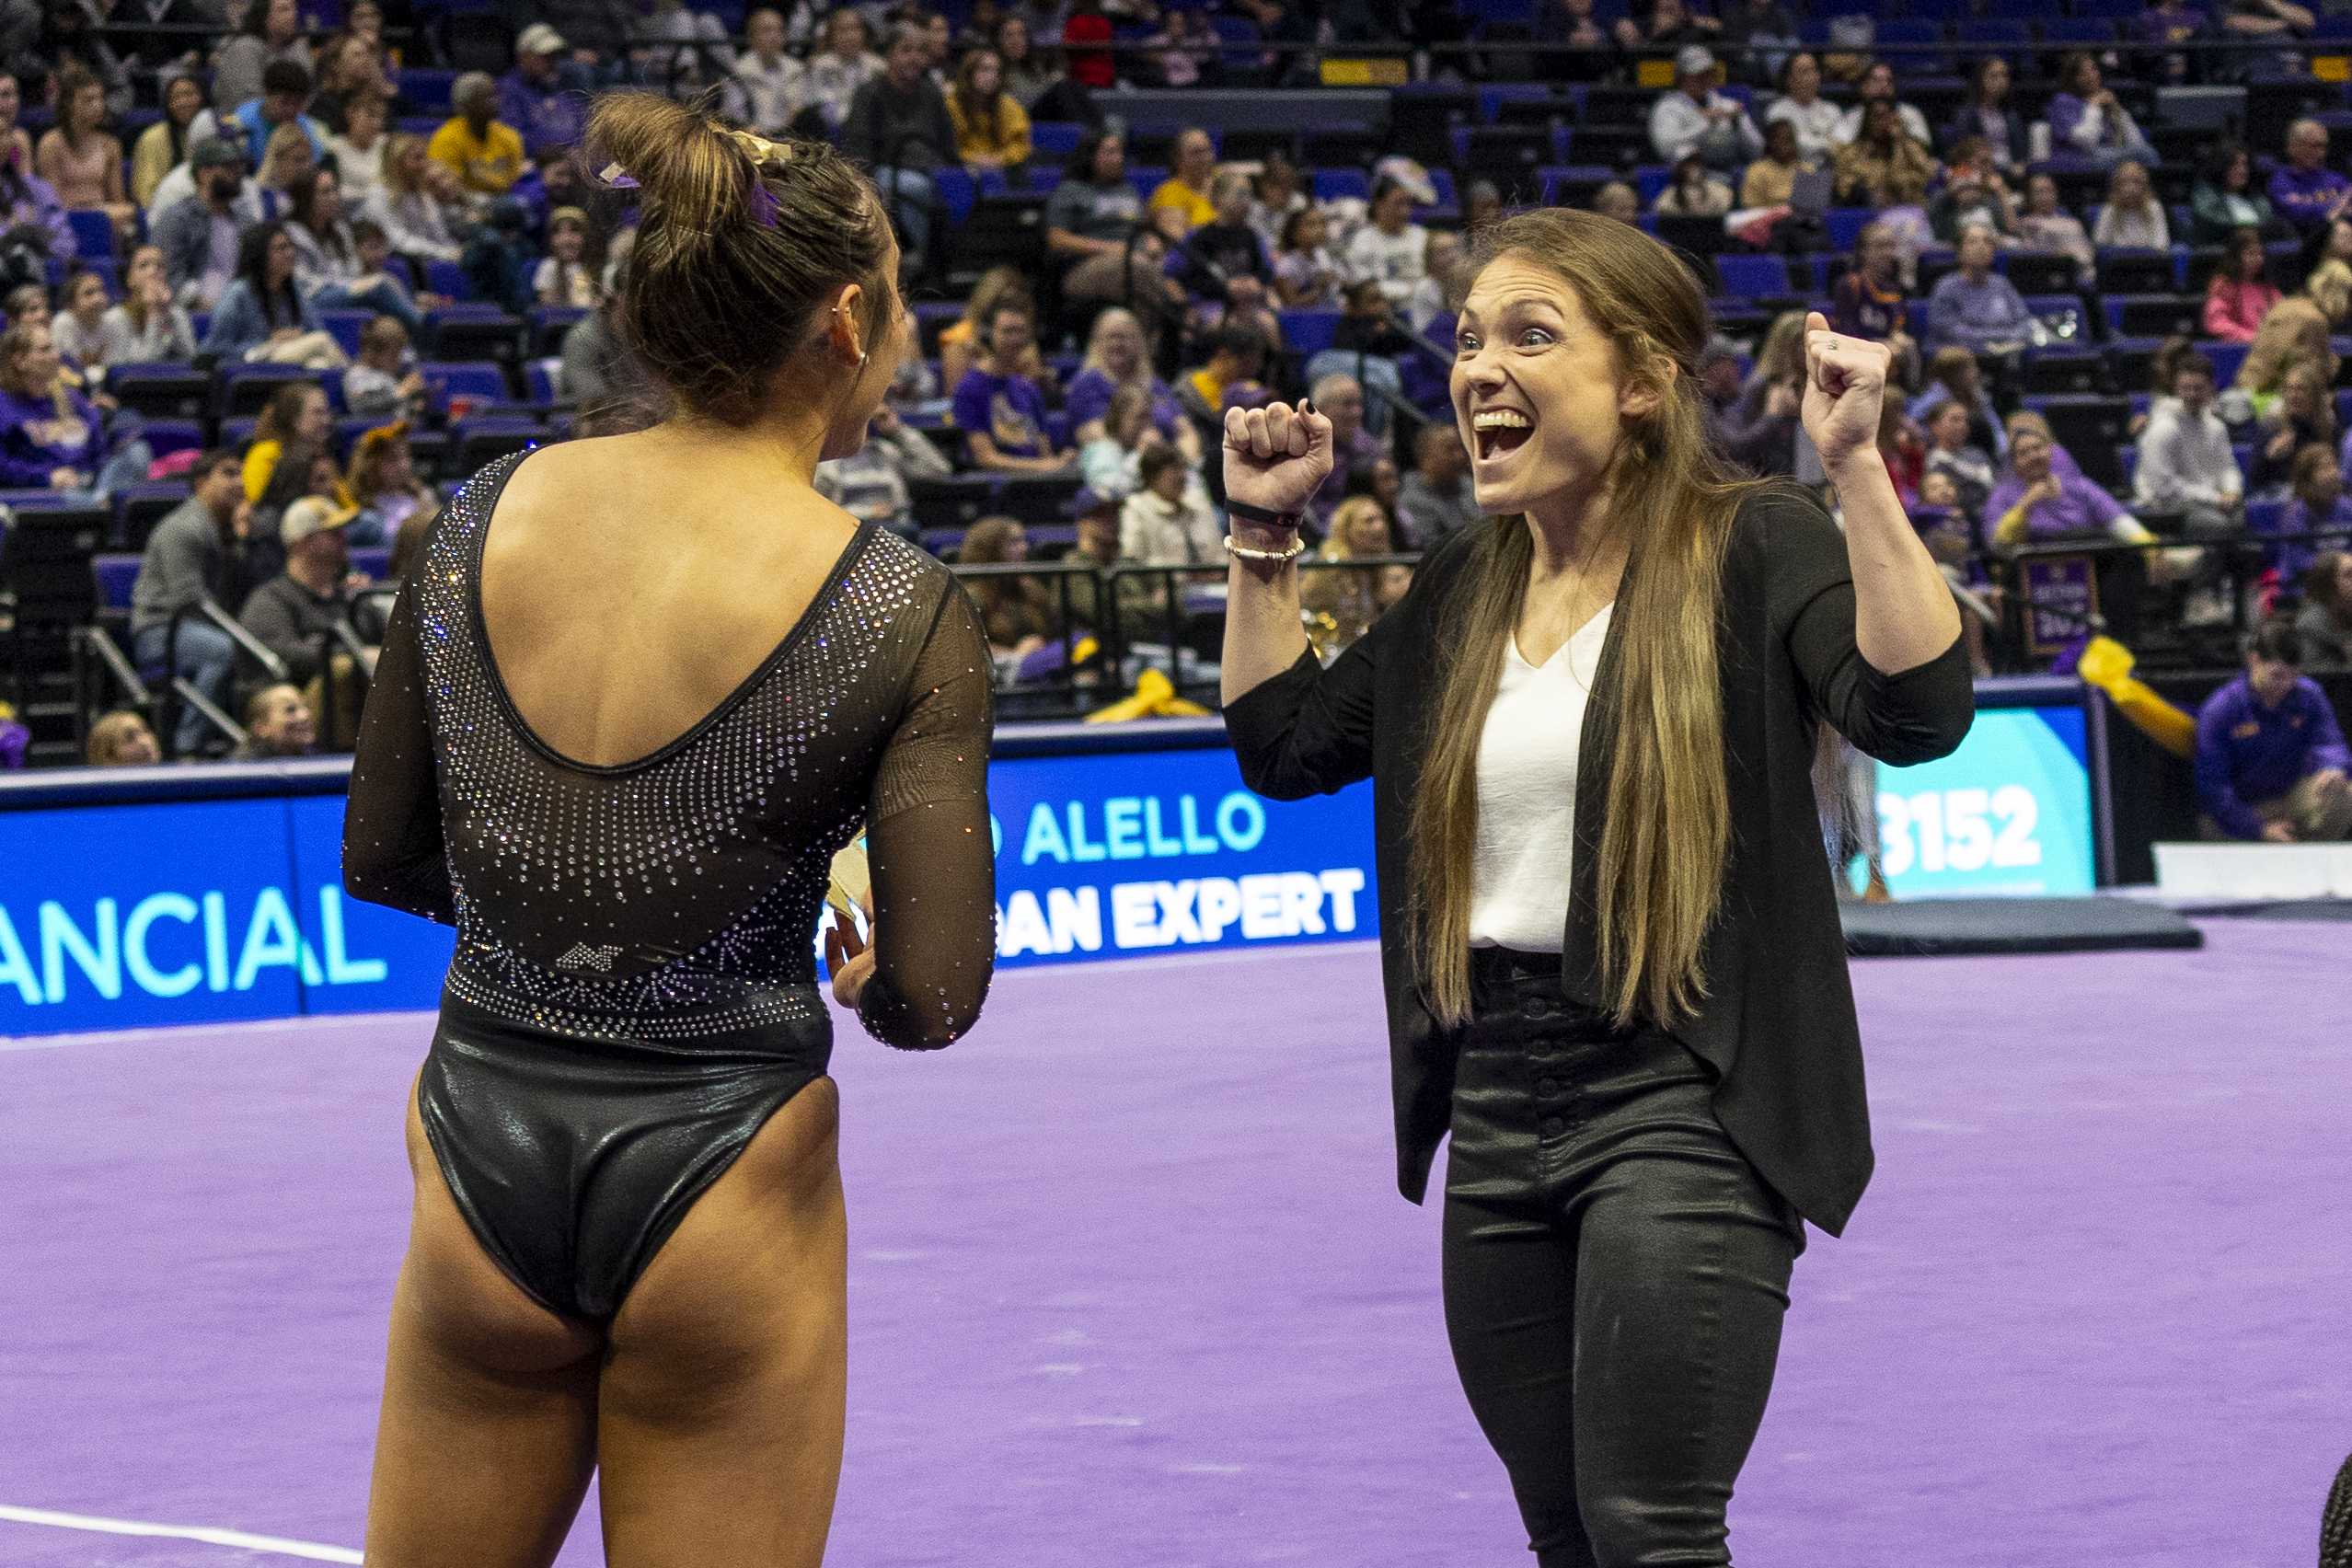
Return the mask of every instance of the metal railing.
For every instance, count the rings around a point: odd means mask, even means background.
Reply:
[[[2139,542],[2096,537],[2031,540],[1982,556],[1988,573],[2005,592],[2002,650],[2016,669],[2046,667],[2049,660],[2089,635],[2108,635],[2125,642],[2150,667],[2198,667],[2236,663],[2238,642],[2252,628],[2254,594],[2266,573],[2327,549],[2352,547],[2352,527],[2289,532],[2235,533],[2210,537],[2163,536]],[[2191,624],[2182,613],[2192,594],[2210,591],[2223,596],[2225,617]],[[2296,590],[2300,570],[2288,573],[2285,589]]]
[[[1066,561],[953,566],[967,588],[985,583],[1036,584],[1031,611],[1051,613],[1043,632],[1047,644],[1020,663],[999,659],[999,709],[1005,717],[1071,717],[1127,697],[1145,670],[1165,674],[1179,696],[1216,707],[1224,625],[1227,569],[1223,564],[1122,562],[1109,566]],[[1311,641],[1326,658],[1335,655],[1381,612],[1381,574],[1391,567],[1414,568],[1418,555],[1395,554],[1338,560],[1300,558],[1304,624]],[[1363,579],[1343,588],[1324,586],[1334,574]]]

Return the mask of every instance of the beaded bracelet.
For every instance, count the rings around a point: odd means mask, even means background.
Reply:
[[[1295,539],[1287,548],[1283,550],[1263,550],[1242,546],[1229,535],[1224,537],[1224,548],[1229,556],[1251,561],[1276,563],[1287,563],[1301,555],[1306,548],[1303,540]]]

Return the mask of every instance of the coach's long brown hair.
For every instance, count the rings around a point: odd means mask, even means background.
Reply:
[[[1657,394],[1653,411],[1627,421],[1610,467],[1606,529],[1625,531],[1631,550],[1614,608],[1616,654],[1593,688],[1597,726],[1611,758],[1601,809],[1595,913],[1603,1005],[1622,1023],[1641,1015],[1664,1022],[1694,1009],[1708,989],[1701,951],[1719,899],[1730,844],[1716,640],[1723,554],[1739,501],[1758,485],[1730,471],[1706,441],[1699,403],[1697,367],[1710,322],[1699,283],[1670,250],[1627,225],[1565,209],[1530,212],[1498,222],[1480,238],[1477,265],[1507,256],[1551,271],[1573,289],[1587,317],[1611,340],[1620,378]],[[1470,1017],[1469,934],[1477,824],[1477,761],[1483,727],[1533,561],[1529,525],[1515,517],[1488,527],[1447,607],[1437,651],[1442,672],[1432,741],[1412,816],[1416,961],[1436,1019],[1451,1026]]]

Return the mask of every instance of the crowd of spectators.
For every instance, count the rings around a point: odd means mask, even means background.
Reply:
[[[1184,599],[1213,609],[1222,556],[1216,442],[1227,409],[1306,394],[1334,421],[1337,467],[1311,514],[1310,635],[1332,656],[1410,585],[1410,557],[1476,519],[1466,455],[1443,401],[1444,367],[1479,225],[1542,192],[1517,168],[1431,168],[1392,153],[1329,180],[1274,149],[1228,158],[1212,124],[1153,144],[1151,172],[1094,96],[1115,85],[1306,84],[1320,43],[1453,44],[1470,33],[1449,7],[1226,0],[1205,14],[1135,0],[982,0],[954,17],[910,4],[755,8],[737,29],[675,0],[630,12],[559,0],[515,35],[510,70],[464,73],[416,102],[421,33],[390,37],[377,0],[355,0],[330,31],[284,0],[219,16],[206,0],[148,0],[152,19],[215,25],[225,36],[125,35],[80,0],[53,0],[17,36],[1,3],[0,276],[13,280],[0,346],[0,484],[99,502],[151,475],[184,479],[189,498],[148,536],[129,622],[133,656],[180,676],[262,745],[336,744],[363,686],[382,592],[350,573],[350,551],[413,544],[445,493],[420,478],[409,437],[450,411],[420,356],[453,297],[576,317],[553,357],[557,396],[586,429],[613,428],[634,386],[604,308],[631,245],[627,202],[574,157],[592,91],[626,83],[698,98],[763,133],[830,138],[871,169],[901,237],[910,294],[935,301],[956,269],[952,192],[1007,189],[1040,198],[1041,254],[923,308],[924,340],[857,456],[823,466],[816,482],[845,509],[978,566],[1054,558],[1095,570],[1060,586],[997,572],[973,576],[1005,680],[1066,667],[1070,635]],[[2235,80],[2260,60],[2190,52],[2215,36],[2292,45],[2318,24],[2291,0],[2240,0],[2217,17],[2162,0],[2110,49],[2033,61],[1984,52],[1955,100],[1848,28],[1820,51],[1776,0],[1647,0],[1621,17],[1587,0],[1539,0],[1529,19],[1480,36],[1530,46],[1552,80],[1654,87],[1630,166],[1572,198],[1701,251],[1788,259],[1794,281],[1761,315],[1733,309],[1697,372],[1723,448],[1749,472],[1821,482],[1799,419],[1804,304],[1895,349],[1897,383],[1881,438],[1890,472],[1968,608],[1972,647],[1989,668],[2021,547],[2094,536],[2141,548],[2146,582],[2179,624],[2242,629],[2293,617],[2300,659],[2321,668],[2346,656],[2346,571],[2327,541],[2257,545],[2251,522],[2284,536],[2352,526],[2332,334],[2352,311],[2352,195],[2321,119],[2297,120],[2269,149],[2213,137],[2188,178],[2145,125],[2146,82]],[[2190,251],[2198,287],[2180,334],[2151,353],[2123,467],[2084,462],[2027,402],[2038,356],[2085,345],[2109,259]],[[235,449],[157,456],[137,415],[107,395],[110,369],[193,360],[304,370]],[[935,537],[922,498],[988,476],[1051,507]],[[202,755],[227,734],[197,703],[179,703],[171,752]],[[135,715],[94,726],[91,755],[138,755]],[[1845,256],[1807,278],[1839,213],[1867,208]],[[1443,53],[1413,62],[1416,74],[1479,73],[1479,57]],[[243,640],[192,607],[234,611]],[[2018,285],[2021,258],[2056,284]]]

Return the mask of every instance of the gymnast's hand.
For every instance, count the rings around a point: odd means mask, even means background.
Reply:
[[[1254,409],[1229,409],[1226,414],[1223,459],[1226,493],[1231,501],[1281,513],[1299,513],[1333,468],[1332,421],[1303,400],[1297,411],[1280,401]]]
[[[874,919],[870,904],[860,904],[866,915],[868,937],[861,939],[852,924],[836,912],[825,936],[826,963],[836,1001],[853,1011],[858,1008],[864,987],[874,973],[876,961],[870,940]]]
[[[1804,340],[1806,364],[1801,417],[1804,430],[1813,441],[1826,469],[1835,470],[1841,463],[1874,447],[1878,441],[1884,395],[1892,354],[1887,345],[1836,333],[1818,311],[1807,315]]]

